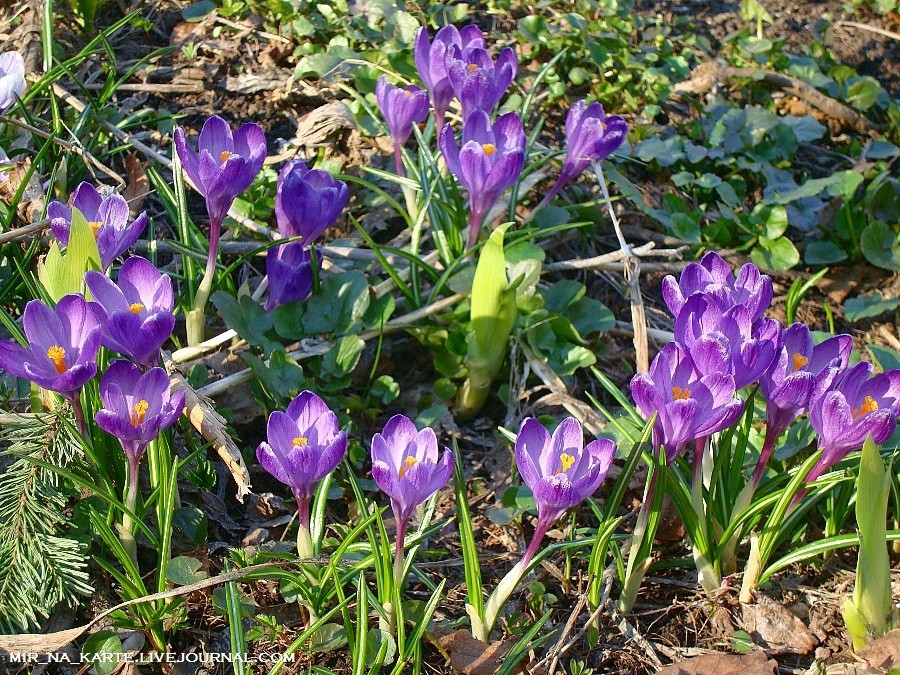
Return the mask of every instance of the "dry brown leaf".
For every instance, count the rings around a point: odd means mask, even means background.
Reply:
[[[744,628],[753,638],[755,643],[761,646],[770,654],[807,654],[816,646],[817,640],[802,621],[780,604],[760,593],[755,604],[742,604],[742,623]]]
[[[863,658],[869,663],[871,667],[889,670],[900,668],[900,629],[896,629],[879,638],[872,641],[863,648],[858,651],[858,655]]]
[[[454,632],[443,630],[434,631],[433,636],[436,644],[440,650],[449,655],[451,663],[454,669],[463,675],[493,675],[499,670],[504,658],[514,644],[512,641],[498,641],[487,644],[473,637],[467,629],[461,629]],[[520,668],[513,672],[521,672]]]
[[[711,654],[690,658],[657,671],[657,675],[709,675],[713,673],[717,675],[772,675],[777,672],[778,665],[776,661],[768,658],[762,651],[744,655]]]
[[[145,172],[145,165],[141,161],[137,153],[132,152],[125,156],[125,164],[127,175],[127,184],[122,195],[128,204],[132,216],[136,216],[142,209],[146,195],[149,194],[149,182]]]

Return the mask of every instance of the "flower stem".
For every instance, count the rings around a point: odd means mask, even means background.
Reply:
[[[88,438],[84,409],[81,402],[79,389],[78,391],[74,392],[71,398],[76,427],[81,436],[87,440]]]
[[[765,438],[761,452],[751,480],[751,484],[754,489],[759,486],[768,463],[773,455],[775,443],[780,435],[773,427],[767,426]]]
[[[487,643],[499,612],[514,591],[537,552],[545,534],[555,519],[539,517],[532,537],[521,560],[511,569],[494,590],[486,602],[480,626],[473,626],[473,636]]]
[[[187,337],[189,346],[194,346],[203,341],[205,326],[205,311],[212,288],[215,276],[218,246],[221,229],[221,221],[211,220],[210,226],[209,249],[205,272],[195,296],[193,305],[186,318]]]
[[[139,474],[140,454],[134,456],[128,455],[128,481],[124,505],[129,511],[123,514],[122,524],[119,534],[123,546],[136,567],[138,567],[136,541],[133,534],[135,523],[130,513],[135,513],[139,483]]]
[[[559,177],[551,188],[535,208],[531,211],[530,218],[533,219],[535,214],[550,203],[563,186],[562,177]]]
[[[468,224],[469,228],[469,233],[467,245],[467,250],[473,247],[477,241],[481,224],[483,218],[483,214],[473,209],[471,210]]]

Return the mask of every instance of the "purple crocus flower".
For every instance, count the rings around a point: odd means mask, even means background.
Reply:
[[[233,134],[228,124],[220,116],[212,115],[205,123],[198,138],[198,151],[194,151],[187,143],[184,128],[178,127],[175,131],[175,146],[184,169],[196,189],[204,196],[211,225],[219,228],[235,198],[250,186],[262,166],[267,154],[265,136],[261,127],[253,122],[244,124]],[[212,246],[213,232],[210,236]]]
[[[453,58],[448,68],[448,74],[451,85],[461,104],[464,123],[475,110],[481,110],[490,114],[516,76],[517,62],[514,51],[510,48],[502,49],[495,64],[489,53],[483,48],[473,47]]]
[[[783,330],[781,347],[771,366],[759,380],[760,388],[767,399],[766,416],[766,434],[759,460],[753,476],[754,485],[758,485],[774,450],[775,443],[793,421],[806,411],[818,377],[826,368],[846,369],[852,348],[852,338],[848,335],[840,335],[832,337],[815,346],[809,329],[804,324],[795,323]]]
[[[632,379],[630,385],[632,396],[640,412],[647,419],[657,414],[652,433],[652,441],[655,449],[663,448],[670,463],[692,442],[730,427],[741,415],[743,402],[735,396],[735,385],[731,370],[731,362],[727,342],[718,336],[708,335],[698,339],[691,350],[675,342],[667,344],[652,361],[649,373],[638,373]]]
[[[736,388],[740,389],[757,381],[770,367],[780,346],[780,323],[762,317],[753,324],[749,308],[743,305],[735,305],[725,309],[715,296],[704,293],[698,293],[690,296],[678,314],[675,323],[675,340],[689,350],[703,337],[712,334],[720,336],[728,346],[731,366],[730,371],[734,379]]]
[[[283,304],[306,301],[312,293],[313,279],[310,250],[300,241],[285,244],[271,248],[267,251],[266,264],[267,277],[269,285],[268,296],[265,307],[268,312]]]
[[[346,433],[340,430],[337,416],[319,396],[309,391],[302,391],[290,404],[285,412],[275,411],[269,416],[267,428],[267,441],[260,443],[256,451],[257,459],[263,468],[278,480],[290,487],[297,502],[298,512],[301,527],[309,530],[309,508],[318,482],[333,470],[346,454],[348,441]]]
[[[690,296],[697,293],[707,293],[717,298],[724,309],[740,304],[748,309],[752,321],[759,320],[771,303],[773,295],[771,278],[761,273],[754,264],[748,263],[741,267],[736,277],[728,263],[717,252],[711,251],[704,255],[698,263],[692,263],[685,267],[677,281],[672,275],[664,277],[661,287],[662,296],[672,314],[677,317]]]
[[[114,261],[132,246],[147,226],[147,214],[143,212],[129,223],[130,212],[126,201],[121,195],[111,194],[104,198],[93,185],[87,182],[81,182],[70,197],[71,206],[79,210],[91,228],[96,240],[102,269],[106,270]],[[68,245],[72,216],[71,208],[62,202],[54,201],[48,205],[47,212],[53,234],[63,245]]]
[[[390,83],[386,76],[382,75],[379,79],[376,88],[376,98],[378,106],[390,132],[393,142],[396,170],[399,176],[403,174],[403,169],[401,153],[404,145],[412,132],[413,124],[422,122],[427,118],[429,110],[428,92],[415,85],[406,86],[402,89]]]
[[[100,428],[117,438],[136,473],[136,467],[148,444],[156,438],[161,431],[171,426],[183,411],[185,395],[183,391],[170,392],[170,378],[164,369],[156,367],[144,372],[137,366],[125,360],[117,360],[111,364],[103,375],[100,382],[100,396],[104,407],[95,414],[95,420]]]
[[[524,420],[516,437],[515,448],[516,463],[523,480],[533,493],[538,509],[538,520],[532,540],[523,558],[525,566],[531,560],[548,528],[567,511],[594,493],[606,476],[616,451],[616,443],[607,439],[598,439],[584,446],[582,427],[575,418],[569,417],[562,421],[551,436],[539,421],[529,417]]]
[[[12,341],[0,341],[0,368],[18,377],[31,380],[43,388],[57,392],[74,402],[81,387],[95,375],[97,370],[96,359],[101,339],[101,326],[82,295],[64,295],[53,310],[38,300],[29,301],[24,311],[23,324],[29,347],[25,348]]]
[[[453,459],[450,449],[439,452],[435,432],[429,427],[418,432],[411,419],[399,414],[392,417],[381,432],[374,435],[371,448],[373,477],[379,488],[389,496],[397,524],[397,543],[401,551],[406,529],[416,507],[428,499],[446,484],[452,472]]]
[[[336,222],[349,198],[349,191],[345,182],[335,179],[326,171],[308,168],[302,160],[294,160],[287,163],[279,173],[276,197],[275,211],[279,232],[283,238],[301,237],[300,241],[307,245],[311,243]]]
[[[474,245],[483,219],[502,193],[516,182],[523,168],[526,140],[521,120],[516,113],[508,113],[498,118],[492,126],[486,112],[477,109],[465,121],[463,128],[462,147],[458,147],[451,127],[445,126],[440,138],[440,147],[449,168],[469,194],[470,202],[469,234],[468,247]]]
[[[599,102],[588,104],[582,99],[570,108],[566,121],[567,154],[557,181],[541,202],[541,206],[548,204],[562,187],[577,177],[592,163],[606,158],[625,141],[628,129],[627,124],[622,117],[615,115],[607,116]]]
[[[15,103],[17,99],[24,91],[26,87],[24,61],[22,55],[16,51],[8,51],[0,54],[0,114],[4,113]]]
[[[436,34],[433,42],[429,42],[427,27],[420,28],[416,37],[414,52],[415,64],[421,80],[430,93],[436,116],[438,135],[443,127],[446,113],[454,94],[448,71],[451,59],[456,58],[461,59],[470,49],[485,47],[482,31],[476,25],[468,25],[460,29],[450,25],[440,29]]]
[[[891,370],[872,376],[872,364],[862,361],[842,372],[838,367],[826,367],[821,373],[812,394],[809,406],[810,423],[817,434],[822,455],[806,478],[806,482],[814,480],[841,460],[850,452],[861,447],[869,434],[876,444],[882,444],[890,438],[896,429],[897,418],[900,413],[900,370]]]
[[[161,273],[154,265],[144,258],[136,256],[125,261],[119,272],[117,285],[100,272],[88,271],[85,275],[85,282],[96,302],[90,304],[102,327],[102,345],[144,366],[152,366],[158,363],[161,348],[171,335],[175,325],[173,288],[170,277]]]

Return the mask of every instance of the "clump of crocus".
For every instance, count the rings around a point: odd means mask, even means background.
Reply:
[[[472,47],[452,58],[448,68],[449,80],[456,96],[460,102],[464,122],[476,109],[490,114],[515,78],[517,70],[517,62],[514,51],[510,48],[503,49],[498,56],[496,63],[484,48]]]
[[[334,179],[326,170],[308,169],[304,161],[294,160],[284,166],[279,175],[276,196],[275,210],[279,233],[284,238],[301,238],[297,241],[270,248],[267,254],[267,272],[269,291],[266,307],[269,311],[284,303],[302,301],[308,298],[312,290],[313,273],[309,248],[313,241],[336,222],[349,198],[349,191],[345,182]]]
[[[30,301],[24,310],[23,325],[28,344],[27,349],[12,341],[0,341],[0,368],[18,377],[29,379],[43,388],[57,392],[72,403],[80,431],[84,432],[83,412],[79,400],[79,393],[84,384],[94,377],[97,371],[96,360],[101,341],[101,325],[82,296],[73,294],[62,297],[54,309],[37,300]]]
[[[25,78],[24,59],[18,51],[8,51],[0,54],[0,114],[4,113],[15,103],[17,99],[25,90],[26,86]]]
[[[444,128],[440,138],[440,147],[449,168],[469,194],[470,208],[468,247],[473,246],[477,239],[482,221],[501,194],[515,183],[524,165],[526,139],[520,117],[515,113],[508,113],[500,117],[491,125],[488,114],[481,110],[475,110],[464,122],[461,149],[457,144],[450,126]]]
[[[130,215],[128,204],[122,196],[114,193],[104,198],[93,185],[82,181],[71,195],[70,204],[82,214],[90,227],[96,240],[102,269],[106,270],[115,260],[131,247],[147,226],[147,215],[143,212],[129,223]],[[53,234],[64,246],[68,244],[72,218],[72,209],[60,201],[53,201],[48,205],[47,212]]]
[[[810,422],[818,437],[818,445],[823,454],[806,477],[807,482],[814,480],[841,460],[849,453],[861,447],[869,434],[876,444],[882,444],[890,438],[896,429],[897,418],[900,413],[900,370],[891,370],[872,376],[872,364],[862,361],[844,371],[836,367],[826,367],[820,375],[813,391],[809,405]]]
[[[535,555],[547,530],[567,511],[591,496],[598,488],[606,476],[616,452],[616,443],[607,439],[597,439],[584,446],[582,426],[576,419],[569,417],[562,421],[552,435],[535,418],[526,418],[520,427],[515,443],[516,464],[523,480],[531,490],[537,505],[538,516],[533,535],[522,558],[503,579],[488,599],[480,626],[473,625],[473,634],[486,643],[499,612],[522,578]]]
[[[125,496],[125,506],[133,514],[137,503],[139,465],[148,445],[164,430],[174,423],[184,409],[184,391],[171,392],[169,377],[162,368],[156,367],[144,372],[137,366],[124,360],[117,360],[106,370],[100,381],[100,396],[104,407],[95,413],[95,421],[99,427],[119,440],[128,461],[128,484]],[[127,512],[123,518],[121,538],[132,559],[136,561],[136,550],[133,534],[133,519]]]
[[[620,147],[627,137],[628,125],[622,117],[615,115],[606,115],[601,104],[597,102],[588,104],[583,100],[579,100],[569,110],[565,124],[566,134],[567,153],[557,180],[539,204],[539,208],[549,203],[561,188],[579,176],[590,164],[603,160]]]
[[[728,263],[717,252],[711,251],[703,256],[699,262],[687,265],[677,281],[671,274],[662,280],[661,290],[663,298],[672,314],[677,318],[688,299],[693,295],[700,293],[712,295],[719,300],[723,310],[738,305],[745,306],[754,322],[762,316],[771,304],[773,293],[771,278],[767,275],[761,274],[759,269],[753,263],[747,263],[741,267],[736,276]]]
[[[114,283],[103,274],[89,270],[85,275],[85,282],[96,302],[90,304],[102,327],[102,345],[131,359],[142,366],[152,366],[158,363],[161,347],[170,336],[175,325],[173,288],[170,277],[161,273],[154,265],[144,258],[135,256],[126,260],[119,271],[118,283]]]
[[[759,459],[752,478],[752,487],[758,486],[774,451],[775,442],[787,429],[791,423],[806,411],[818,376],[827,368],[834,368],[843,371],[847,366],[852,348],[852,338],[848,335],[840,335],[829,338],[817,345],[813,345],[813,340],[809,328],[800,323],[795,323],[783,330],[781,347],[771,366],[759,380],[760,388],[766,399],[766,433]]]
[[[452,58],[464,59],[470,49],[485,47],[482,31],[476,25],[468,25],[460,29],[448,24],[436,33],[433,43],[429,41],[427,28],[423,26],[419,30],[416,37],[414,52],[415,63],[420,79],[430,92],[432,104],[435,110],[437,136],[443,128],[447,110],[454,96],[453,86],[450,81],[448,70]]]
[[[396,523],[396,543],[394,565],[394,580],[398,587],[402,585],[403,553],[406,532],[416,507],[425,502],[446,484],[453,470],[452,452],[447,448],[440,452],[434,430],[427,427],[419,431],[409,418],[398,414],[389,420],[381,433],[376,433],[372,440],[371,450],[373,478],[380,489],[389,496]],[[393,607],[384,607],[389,617],[387,629],[393,630]]]
[[[386,76],[382,75],[377,82],[375,94],[378,106],[387,125],[392,139],[395,163],[395,169],[398,175],[404,175],[402,160],[402,149],[412,132],[412,125],[422,122],[427,118],[429,110],[428,92],[415,85],[410,85],[400,88],[390,83]]]
[[[310,504],[318,483],[338,465],[346,453],[348,443],[346,433],[340,430],[337,416],[319,396],[309,391],[303,391],[293,400],[285,411],[274,411],[269,417],[267,427],[267,441],[260,443],[256,451],[257,459],[263,468],[278,480],[290,487],[296,500],[300,532],[298,536],[298,551],[301,557],[308,558],[313,554],[310,532]]]
[[[750,311],[745,305],[738,304],[725,308],[717,297],[707,293],[696,293],[689,297],[678,314],[675,323],[675,341],[691,352],[697,341],[711,335],[715,335],[723,339],[728,348],[730,367],[736,389],[740,389],[757,381],[771,365],[780,346],[781,338],[781,325],[776,321],[762,317],[754,322]]]
[[[176,129],[174,138],[176,150],[186,173],[197,190],[205,199],[210,222],[209,251],[205,273],[196,294],[193,307],[188,316],[188,342],[192,345],[199,343],[202,339],[205,317],[205,308],[212,288],[222,223],[235,198],[250,186],[263,165],[266,155],[266,140],[262,127],[253,123],[242,124],[233,135],[228,124],[221,118],[214,115],[205,122],[198,141],[198,150],[194,151],[187,143],[184,129],[180,127]]]

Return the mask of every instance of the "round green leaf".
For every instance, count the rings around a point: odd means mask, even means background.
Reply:
[[[863,230],[860,240],[861,251],[868,261],[874,265],[891,271],[900,269],[900,230],[881,222],[872,222]]]

